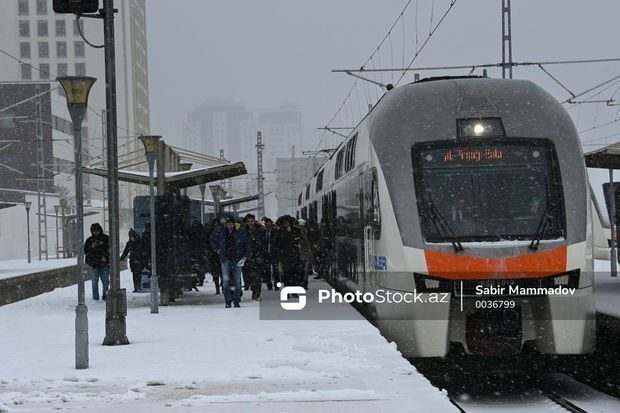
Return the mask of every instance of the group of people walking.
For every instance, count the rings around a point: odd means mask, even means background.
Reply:
[[[313,267],[318,271],[317,279],[327,273],[327,251],[321,242],[319,228],[309,228],[304,220],[298,220],[288,215],[281,216],[275,223],[268,217],[263,217],[262,223],[258,222],[253,214],[247,214],[239,224],[232,218],[212,221],[207,228],[209,266],[216,285],[216,295],[220,292],[220,279],[224,295],[226,308],[239,305],[242,293],[241,284],[243,283],[245,291],[251,291],[252,300],[261,300],[262,283],[266,284],[267,290],[279,290],[280,285],[291,285],[307,287],[309,275]]]
[[[223,293],[226,307],[239,307],[243,291],[251,291],[252,300],[261,300],[261,292],[263,283],[268,290],[279,290],[279,286],[290,285],[307,287],[309,275],[316,271],[318,278],[326,276],[329,269],[331,249],[325,227],[286,215],[279,217],[276,222],[265,216],[259,223],[253,214],[248,214],[239,222],[233,217],[215,219],[205,225],[196,222],[191,229],[191,259],[197,274],[211,273],[217,294]],[[99,300],[98,281],[103,283],[103,299],[105,299],[109,283],[109,239],[99,224],[92,224],[91,229],[92,236],[87,239],[84,248],[87,263],[91,268],[93,299]],[[129,233],[129,239],[121,256],[121,261],[129,257],[129,266],[133,275],[134,292],[141,292],[143,273],[150,271],[150,234],[148,230],[141,236],[132,229]]]

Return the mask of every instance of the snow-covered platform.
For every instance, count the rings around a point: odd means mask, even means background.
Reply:
[[[0,308],[0,412],[52,411],[87,408],[91,411],[174,412],[201,411],[270,412],[310,411],[353,412],[398,411],[441,412],[457,411],[445,394],[433,386],[397,352],[395,345],[387,342],[373,326],[347,306],[340,307],[343,321],[267,321],[259,319],[259,303],[244,300],[241,308],[225,309],[222,296],[213,296],[213,284],[209,283],[198,292],[187,293],[173,305],[160,308],[160,314],[151,314],[148,294],[128,294],[127,334],[131,345],[108,347],[101,345],[104,335],[105,303],[88,299],[90,348],[90,369],[74,370],[74,309],[77,299],[76,286],[64,288]],[[121,284],[130,291],[131,275],[123,271]],[[278,300],[277,292],[263,292],[264,300]],[[85,289],[90,297],[90,282]]]

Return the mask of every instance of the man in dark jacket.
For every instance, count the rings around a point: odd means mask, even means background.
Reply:
[[[109,239],[108,235],[104,234],[100,224],[95,223],[90,226],[91,235],[86,241],[84,245],[85,263],[91,267],[92,296],[94,300],[99,300],[99,295],[98,284],[100,278],[102,283],[102,299],[105,301],[109,285],[109,262]]]
[[[246,260],[250,258],[251,254],[251,241],[246,230],[242,228],[238,229],[235,228],[235,220],[232,218],[227,218],[224,229],[212,233],[210,241],[212,248],[218,252],[221,264],[223,287],[226,305],[226,308],[230,308],[233,301],[235,307],[240,307],[241,283],[241,270]],[[234,284],[234,291],[231,291],[230,281],[231,277]]]
[[[277,253],[274,244],[274,240],[277,229],[271,219],[267,217],[263,217],[264,227],[265,227],[264,236],[264,264],[262,267],[262,276],[263,282],[265,282],[268,290],[272,290],[274,285],[277,292],[279,289],[278,284],[280,280],[277,265]]]
[[[210,242],[207,242],[206,251],[206,256],[209,263],[210,273],[211,273],[216,290],[216,295],[220,295],[221,283],[221,266],[219,258],[219,255],[216,250],[213,249]],[[223,226],[217,219],[213,219],[210,224],[207,225],[206,232],[206,237],[207,241],[211,240],[212,234],[216,233],[221,230]]]
[[[262,277],[263,267],[265,264],[265,229],[261,224],[257,222],[253,214],[247,214],[245,218],[244,217],[246,228],[251,239],[252,251],[252,255],[250,260],[244,265],[243,270],[244,280],[248,280],[252,291],[252,300],[260,301],[261,297]]]
[[[120,262],[124,260],[129,256],[129,264],[133,277],[134,294],[142,290],[141,282],[142,272],[148,264],[147,254],[150,252],[146,247],[138,234],[132,229],[129,230],[129,239],[120,258]]]
[[[287,286],[302,286],[303,282],[303,268],[300,251],[301,239],[301,235],[298,229],[294,227],[294,218],[289,215],[286,215],[279,218],[277,222],[280,224],[274,240],[274,244],[277,252],[282,271],[281,276],[282,282]]]

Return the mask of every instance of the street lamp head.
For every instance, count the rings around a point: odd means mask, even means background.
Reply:
[[[152,154],[156,154],[157,153],[158,143],[160,141],[161,137],[160,135],[143,135],[139,137],[140,139],[143,143],[145,150],[146,155]]]
[[[182,171],[189,171],[191,169],[192,163],[186,162],[188,163],[179,163],[179,170]]]
[[[27,211],[29,211],[31,207],[32,202],[28,201],[24,202],[24,205]]]
[[[93,84],[94,84],[97,78],[82,76],[66,76],[62,77],[58,77],[57,79],[63,87],[66,97],[68,105],[87,105],[89,93]]]

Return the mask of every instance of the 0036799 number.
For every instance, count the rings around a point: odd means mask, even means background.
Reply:
[[[515,308],[516,304],[514,300],[476,300],[475,304],[475,308],[491,309]]]

